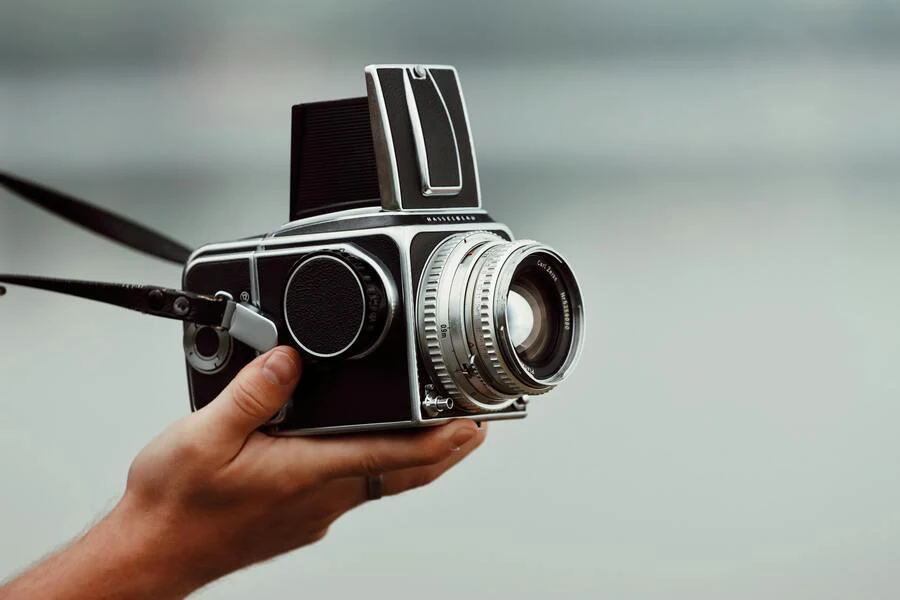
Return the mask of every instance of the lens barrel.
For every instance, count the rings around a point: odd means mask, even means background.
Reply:
[[[426,367],[434,382],[458,407],[470,412],[501,411],[522,396],[542,394],[554,388],[570,373],[580,351],[583,335],[583,309],[581,293],[574,275],[565,260],[551,248],[530,240],[510,242],[493,233],[479,231],[453,235],[444,240],[430,256],[420,283],[417,305],[418,336]]]

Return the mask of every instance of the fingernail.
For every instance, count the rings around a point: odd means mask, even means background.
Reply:
[[[466,425],[461,427],[455,432],[453,434],[451,438],[451,450],[455,452],[459,451],[463,445],[464,445],[474,437],[476,433],[476,428]]]
[[[274,384],[282,386],[292,383],[297,378],[297,366],[295,361],[284,351],[275,351],[266,361],[263,368],[263,373],[267,380]]]

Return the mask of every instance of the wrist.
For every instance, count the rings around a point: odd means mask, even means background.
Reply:
[[[164,517],[146,508],[127,492],[112,511],[76,544],[84,546],[85,551],[96,556],[99,568],[105,572],[102,578],[116,587],[115,595],[125,598],[182,598],[209,582],[194,569],[176,530]]]
[[[0,596],[12,598],[41,598],[47,600],[84,600],[98,598],[115,598],[123,600],[150,598],[165,600],[183,598],[209,581],[198,578],[196,571],[192,571],[190,561],[178,556],[179,552],[178,540],[170,533],[173,529],[151,513],[139,508],[139,504],[126,494],[115,508],[83,536],[64,549],[0,588]]]

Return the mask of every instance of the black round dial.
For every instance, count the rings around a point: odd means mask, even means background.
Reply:
[[[284,310],[287,327],[298,346],[309,355],[319,358],[347,358],[368,352],[378,343],[390,321],[391,305],[386,283],[372,264],[348,252],[330,251],[305,257],[295,265],[286,285],[284,296]]]

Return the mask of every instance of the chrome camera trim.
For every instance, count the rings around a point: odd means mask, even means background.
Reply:
[[[405,300],[402,307],[406,318],[407,371],[410,383],[410,420],[384,423],[369,423],[279,431],[278,436],[295,436],[357,432],[375,430],[438,425],[457,419],[484,421],[519,419],[527,417],[526,410],[503,412],[488,412],[481,414],[464,414],[434,418],[423,414],[420,391],[429,381],[420,381],[416,358],[417,334],[410,248],[413,238],[419,234],[445,232],[449,234],[471,231],[473,224],[464,222],[421,225],[403,225],[374,229],[353,229],[339,232],[344,241],[376,234],[389,236],[397,245],[400,255],[401,283]],[[328,242],[335,238],[336,233],[316,233],[274,237],[270,234],[236,242],[211,243],[196,250],[185,267],[184,278],[196,265],[233,260],[247,260],[252,267],[257,257],[265,255],[281,255],[306,253],[313,249],[346,245],[352,242],[333,244],[315,244],[315,242]],[[477,210],[445,209],[441,211],[405,211],[409,214],[459,214],[485,212]],[[484,227],[496,232],[501,232],[512,240],[513,236],[509,227],[501,223],[484,223]],[[258,274],[253,267],[251,287],[257,291],[252,301],[258,306]],[[364,218],[371,215],[348,215],[349,210],[334,214],[343,219]],[[192,383],[189,378],[192,408],[197,411]],[[292,221],[291,225],[320,219],[314,218]],[[202,256],[208,252],[220,252],[230,250],[237,252]]]
[[[398,69],[406,72],[410,67],[431,70],[446,70],[452,72],[456,82],[466,128],[465,134],[471,149],[471,158],[474,171],[474,178],[477,206],[469,207],[469,211],[482,209],[480,179],[474,142],[471,132],[471,126],[465,97],[461,90],[458,72],[454,66],[437,64],[421,65],[397,64],[373,64],[365,67],[365,75],[368,95],[370,103],[370,115],[376,155],[380,156],[379,165],[379,175],[382,209],[394,211],[398,210],[424,213],[437,212],[445,212],[449,209],[441,207],[417,209],[413,211],[404,205],[400,190],[397,159],[390,127],[387,106],[382,91],[380,78],[378,74],[378,69]],[[461,159],[457,145],[457,160]],[[385,152],[382,148],[386,148],[386,156],[381,156]]]
[[[204,374],[214,374],[219,372],[227,365],[231,358],[233,347],[233,339],[226,330],[219,328],[213,328],[192,323],[188,323],[185,327],[183,338],[183,346],[187,360],[194,369]],[[218,337],[219,343],[218,350],[215,355],[208,357],[201,355],[196,348],[196,337],[199,331],[206,328],[213,329]]]
[[[462,189],[462,170],[456,133],[444,98],[429,69],[418,66],[412,69],[408,68],[403,69],[404,77],[404,90],[414,138],[423,194],[427,196],[450,196],[458,194]],[[431,182],[431,172],[429,166],[427,147],[418,108],[410,79],[427,80],[433,88],[444,109],[444,113],[453,136],[453,148],[456,161],[457,184],[452,186],[434,186]]]
[[[526,391],[524,395],[535,395],[549,391],[566,379],[577,364],[582,351],[585,326],[582,291],[573,271],[563,256],[552,248],[544,244],[530,240],[521,240],[509,249],[500,260],[499,273],[493,292],[494,306],[492,321],[496,330],[492,333],[500,332],[495,339],[504,347],[505,352],[499,353],[511,355],[517,367],[517,376],[527,378],[526,387],[534,391]],[[572,337],[566,359],[552,375],[544,378],[537,378],[520,358],[514,347],[507,325],[507,315],[506,308],[508,293],[516,267],[529,257],[539,253],[547,254],[562,265],[567,272],[558,276],[571,278],[573,297],[567,298],[571,313],[569,317]]]

